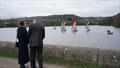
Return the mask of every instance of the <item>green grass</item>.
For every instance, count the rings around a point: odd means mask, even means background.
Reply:
[[[102,65],[95,64],[91,64],[81,63],[78,61],[65,60],[63,59],[52,57],[43,57],[43,59],[44,63],[49,64],[56,64],[68,66],[68,68],[102,68]],[[0,57],[5,58],[9,58],[16,59],[17,57],[18,56],[12,53],[0,53]]]
[[[1,53],[0,51],[0,57],[12,58],[17,58],[17,55],[13,53],[7,52],[9,53]]]
[[[15,58],[17,57],[17,52],[16,48],[9,47],[5,47],[1,46],[0,49],[0,57]]]
[[[49,64],[56,64],[68,66],[68,68],[103,68],[102,65],[95,64],[81,63],[79,62],[81,61],[76,61],[61,59],[62,58],[48,57],[44,56],[43,59],[44,63]],[[1,46],[0,51],[0,57],[4,58],[8,58],[17,59],[17,50],[16,49],[12,49],[10,48],[9,50],[9,47],[5,48],[2,48]]]
[[[103,68],[102,65],[95,64],[81,63],[79,62],[81,61],[76,61],[66,60],[58,58],[52,57],[44,57],[44,63],[52,64],[56,64],[65,65],[69,67],[67,68]]]

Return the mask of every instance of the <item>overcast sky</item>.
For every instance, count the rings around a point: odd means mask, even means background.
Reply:
[[[1,19],[21,17],[25,17],[26,15],[26,17],[35,16],[43,16],[52,15],[57,14],[55,15],[62,14],[74,14],[80,16],[88,17],[89,16],[95,17],[102,16],[111,16],[116,14],[120,12],[120,0],[0,0],[0,17]]]

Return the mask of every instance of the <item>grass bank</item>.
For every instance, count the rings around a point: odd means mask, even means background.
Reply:
[[[76,61],[66,60],[58,58],[52,57],[47,57],[43,56],[44,62],[44,63],[49,64],[56,64],[68,66],[68,68],[103,68],[103,66],[102,65],[94,64],[80,63],[80,61]],[[17,53],[12,51],[8,51],[8,49],[6,52],[2,51],[0,51],[0,57],[5,58],[17,59]]]
[[[99,50],[94,49],[78,48],[64,47],[53,46],[51,45],[52,46],[48,45],[47,47],[47,44],[44,48],[43,56],[44,62],[44,63],[51,64],[55,64],[68,66],[68,68],[119,68],[120,65],[119,64],[119,53],[117,52],[111,51],[109,50],[105,51],[103,50],[99,51],[99,55],[97,51]],[[13,43],[11,42],[0,42],[0,57],[9,58],[17,59],[18,49],[14,47],[14,41]],[[118,62],[115,63],[113,57],[114,56],[118,57],[118,59],[117,57]],[[99,58],[98,62],[97,59],[97,58]],[[99,65],[102,64],[104,65]],[[67,48],[67,50],[65,49]]]

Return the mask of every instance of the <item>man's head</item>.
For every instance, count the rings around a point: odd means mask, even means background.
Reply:
[[[41,19],[37,19],[35,17],[33,20],[33,24],[37,23],[41,23]]]
[[[38,20],[37,19],[33,19],[33,24],[38,23]]]

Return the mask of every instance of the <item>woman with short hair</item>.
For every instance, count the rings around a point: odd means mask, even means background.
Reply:
[[[25,64],[29,61],[28,47],[28,39],[27,34],[26,25],[25,21],[20,21],[19,24],[19,26],[17,30],[17,34],[18,44],[17,48],[18,46],[18,54],[19,52],[18,57],[18,63],[20,64],[20,68],[26,68]]]

